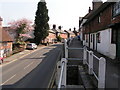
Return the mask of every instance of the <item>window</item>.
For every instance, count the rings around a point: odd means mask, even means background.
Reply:
[[[116,43],[116,30],[114,29],[112,29],[112,33],[111,33],[112,35],[111,39],[111,43]]]
[[[86,36],[86,42],[88,42],[88,33]]]
[[[83,40],[85,40],[85,34],[83,32]]]
[[[118,2],[116,2],[113,7],[113,16],[118,16],[116,15],[120,14],[120,1]]]
[[[7,46],[7,42],[3,42],[2,44],[3,46]]]
[[[101,32],[97,33],[97,43],[100,43],[101,41],[100,33]]]
[[[98,19],[98,23],[102,22],[101,21],[101,17],[99,15]]]
[[[93,38],[92,37],[93,35],[91,33],[91,43],[92,41]]]

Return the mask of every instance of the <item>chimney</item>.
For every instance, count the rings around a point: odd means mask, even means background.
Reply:
[[[0,29],[2,26],[2,22],[3,20],[0,16]]]
[[[90,13],[91,12],[91,8],[90,6],[88,12]]]
[[[95,10],[99,8],[103,3],[101,0],[93,0],[92,4],[93,6],[93,10]]]

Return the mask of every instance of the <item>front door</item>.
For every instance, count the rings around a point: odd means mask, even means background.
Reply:
[[[117,48],[117,58],[119,58],[120,60],[120,27],[117,31],[117,44],[116,42]]]

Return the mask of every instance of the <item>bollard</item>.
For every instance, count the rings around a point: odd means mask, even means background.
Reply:
[[[106,66],[106,62],[105,58],[101,57],[99,60],[99,70],[98,79],[99,77],[98,84],[98,88],[101,89],[102,87],[102,90],[105,88],[105,78]]]
[[[93,52],[91,51],[89,51],[89,58],[88,56],[89,60],[89,74],[93,74]]]
[[[86,46],[84,46],[84,50],[83,57],[83,64],[86,64],[87,60],[87,50]]]

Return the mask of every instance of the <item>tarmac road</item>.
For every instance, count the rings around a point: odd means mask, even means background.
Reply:
[[[53,72],[57,62],[58,59],[59,61],[62,51],[62,44],[55,44],[57,45],[52,45],[41,49],[36,51],[37,52],[34,52],[20,59],[9,64],[2,67],[2,73],[0,73],[1,76],[2,74],[2,88],[48,88],[50,83],[51,78],[53,74]]]

